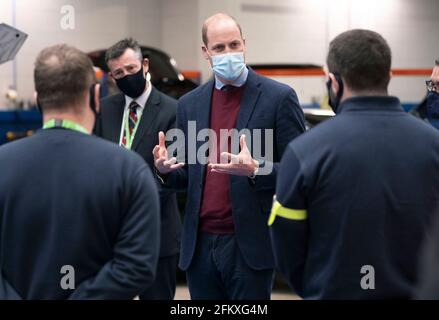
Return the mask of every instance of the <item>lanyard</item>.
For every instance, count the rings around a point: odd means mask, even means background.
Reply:
[[[90,134],[84,127],[72,121],[60,119],[51,119],[45,123],[43,127],[43,129],[59,128],[63,128],[72,130],[80,132],[86,134]]]
[[[132,135],[130,134],[129,125],[129,119],[130,115],[128,110],[127,115],[125,121],[125,148],[131,150],[132,144],[134,140],[134,138],[140,122],[141,114],[139,118],[139,115],[135,126],[133,129]],[[137,110],[136,113],[137,115]]]

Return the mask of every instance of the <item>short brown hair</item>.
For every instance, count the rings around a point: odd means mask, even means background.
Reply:
[[[123,55],[127,49],[132,49],[137,55],[141,63],[142,61],[143,63],[143,57],[142,53],[141,48],[138,42],[132,38],[126,38],[119,41],[115,44],[109,48],[107,50],[105,54],[105,61],[108,65],[108,61],[111,60],[116,59]]]
[[[234,21],[239,30],[241,36],[242,38],[242,31],[241,27],[235,18],[227,14],[223,13],[220,13],[213,16],[212,16],[205,21],[202,27],[202,40],[205,46],[207,47],[208,41],[207,33],[208,29],[208,22],[211,18],[219,16],[223,16],[224,17],[229,18]]]
[[[327,58],[327,64],[329,72],[339,74],[350,88],[355,91],[373,91],[377,90],[382,91],[387,89],[390,80],[391,60],[391,51],[385,39],[379,34],[369,30],[356,29],[344,32],[331,41]]]
[[[35,63],[34,78],[35,86],[38,96],[38,104],[44,110],[56,110],[63,109],[68,105],[78,105],[83,100],[91,85],[96,81],[92,63],[90,59],[86,54],[71,46],[64,44],[59,44],[43,49],[39,54]]]

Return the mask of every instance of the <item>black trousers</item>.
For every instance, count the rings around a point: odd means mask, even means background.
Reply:
[[[176,274],[178,262],[178,254],[176,255],[159,258],[158,266],[157,268],[156,277],[151,287],[147,289],[139,295],[139,300],[173,300],[175,295],[176,285]]]
[[[192,300],[270,300],[274,276],[274,269],[255,270],[249,267],[245,261],[240,251],[236,241],[235,235],[216,235],[201,233],[198,239],[197,247],[194,258],[189,268],[186,273],[190,294]]]

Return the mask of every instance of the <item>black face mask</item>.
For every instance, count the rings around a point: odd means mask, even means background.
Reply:
[[[131,75],[127,75],[120,79],[116,79],[117,86],[123,93],[130,97],[134,99],[140,96],[145,90],[146,80],[142,66],[140,70],[136,73]]]
[[[427,96],[427,113],[430,118],[435,118],[435,119],[439,118],[439,93],[437,92],[431,91],[433,92],[429,92]]]
[[[334,113],[337,113],[338,108],[340,104],[343,93],[343,89],[344,89],[342,80],[341,78],[338,74],[334,74],[335,77],[339,85],[339,89],[337,95],[335,96],[331,88],[332,82],[331,78],[326,82],[328,93],[328,97],[329,101],[328,102]]]

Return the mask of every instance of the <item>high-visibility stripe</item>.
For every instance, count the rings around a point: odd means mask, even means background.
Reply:
[[[292,220],[303,220],[307,219],[307,211],[305,210],[300,210],[292,209],[284,207],[277,201],[275,201],[272,208],[268,223],[269,226],[271,226],[277,216]]]

